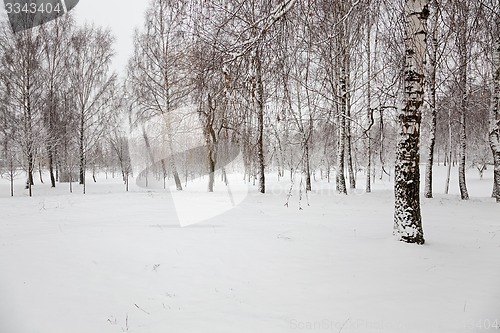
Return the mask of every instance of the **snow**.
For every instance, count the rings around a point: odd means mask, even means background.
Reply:
[[[491,167],[481,180],[472,169],[468,174],[470,201],[460,201],[456,179],[452,179],[451,195],[443,195],[445,168],[436,168],[435,199],[421,199],[425,243],[422,247],[393,240],[393,183],[377,180],[370,195],[356,189],[347,196],[335,194],[335,183],[315,181],[308,205],[304,197],[299,211],[299,193],[295,187],[288,209],[284,206],[290,184],[286,177],[278,181],[272,173],[267,176],[269,193],[261,196],[253,185],[243,186],[237,174],[231,180],[232,192],[240,202],[228,208],[227,203],[218,208],[223,213],[214,216],[211,200],[227,201],[226,188],[219,181],[213,194],[204,193],[207,178],[188,182],[183,193],[170,193],[160,189],[148,190],[133,186],[128,194],[118,179],[106,179],[100,174],[97,183],[88,183],[86,196],[78,185],[74,185],[75,193],[69,194],[67,183],[51,190],[47,185],[35,185],[33,198],[27,197],[21,187],[16,187],[16,197],[10,199],[7,181],[0,180],[0,268],[0,333],[179,332],[481,332],[500,320],[500,230],[499,207],[490,197],[492,181]],[[183,227],[179,225],[178,211],[186,213],[189,206],[200,221],[204,211],[211,211],[207,220]]]

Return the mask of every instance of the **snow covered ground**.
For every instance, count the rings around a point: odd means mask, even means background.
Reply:
[[[426,244],[422,246],[400,243],[392,239],[393,207],[392,182],[377,180],[370,195],[357,190],[346,196],[334,194],[334,184],[314,181],[308,207],[304,197],[299,211],[299,194],[295,188],[288,208],[284,206],[289,186],[288,180],[277,181],[275,175],[268,175],[268,194],[262,195],[236,181],[231,182],[233,194],[243,201],[221,214],[185,227],[180,227],[177,211],[189,208],[198,215],[213,208],[213,198],[224,207],[226,189],[219,183],[214,194],[204,193],[206,179],[190,182],[184,192],[170,194],[161,190],[146,190],[133,186],[127,194],[118,179],[99,178],[97,184],[89,183],[85,196],[77,184],[71,195],[66,184],[52,190],[46,185],[35,185],[33,198],[26,197],[23,188],[16,187],[16,198],[10,198],[7,181],[0,180],[0,333],[78,333],[255,332],[467,332],[500,331],[492,327],[500,324],[500,207],[491,198],[491,169],[481,181],[474,170],[468,170],[471,200],[464,202],[459,199],[456,179],[452,179],[451,195],[442,195],[445,169],[436,167],[435,199],[421,199]]]

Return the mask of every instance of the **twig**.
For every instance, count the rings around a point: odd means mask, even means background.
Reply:
[[[128,323],[128,312],[126,315],[125,325],[126,323],[125,328],[125,330],[122,326],[121,328],[123,332],[127,331],[129,330]]]
[[[136,304],[134,304],[135,306],[136,307],[140,310],[149,315],[150,315],[150,313],[141,308]]]
[[[341,332],[347,323],[350,319],[350,317],[348,318],[347,319],[340,328],[338,332],[338,333],[342,333]]]

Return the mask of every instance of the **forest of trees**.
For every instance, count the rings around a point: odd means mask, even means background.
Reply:
[[[452,166],[458,165],[461,199],[469,199],[465,172],[482,172],[487,168],[494,167],[493,197],[500,203],[500,0],[414,0],[398,1],[376,0],[221,0],[217,1],[185,0],[151,0],[143,25],[135,31],[133,54],[124,75],[119,76],[111,70],[114,52],[114,38],[111,31],[91,25],[80,26],[68,15],[34,29],[14,34],[6,23],[0,27],[0,174],[12,182],[22,173],[26,175],[26,185],[31,196],[33,184],[44,181],[54,187],[63,182],[86,184],[86,175],[100,172],[119,173],[127,185],[135,163],[129,146],[139,140],[145,148],[144,167],[164,178],[173,178],[179,191],[183,188],[181,179],[194,172],[210,174],[208,190],[213,191],[217,166],[228,148],[237,147],[243,153],[245,178],[256,183],[259,192],[266,193],[266,176],[289,177],[296,173],[304,174],[306,192],[314,189],[314,177],[334,181],[338,193],[349,194],[349,188],[363,188],[370,193],[372,183],[383,178],[395,179],[396,204],[395,229],[403,241],[422,243],[419,201],[419,161],[425,163],[425,198],[449,189],[432,188],[432,166],[438,164],[448,166],[448,185]],[[180,153],[187,140],[198,142],[206,148],[189,157]],[[366,184],[356,183],[360,173],[366,174]]]

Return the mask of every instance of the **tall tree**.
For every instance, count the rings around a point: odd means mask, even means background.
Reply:
[[[23,163],[27,176],[26,187],[32,196],[33,176],[36,154],[44,140],[44,134],[41,128],[41,107],[42,103],[41,78],[42,38],[39,32],[35,30],[29,30],[14,34],[7,27],[3,25],[0,37],[0,45],[2,57],[0,71],[6,87],[10,109],[13,115],[11,126],[18,126],[16,140],[23,154]]]
[[[468,106],[468,71],[467,71],[469,64],[469,45],[467,36],[469,32],[468,30],[469,24],[469,5],[467,1],[458,1],[454,4],[457,6],[457,14],[456,27],[458,30],[456,39],[457,49],[459,55],[458,68],[458,87],[461,95],[459,109],[460,118],[459,151],[459,185],[461,197],[462,200],[468,200],[469,198],[466,182],[466,151],[467,147],[466,124],[466,118]]]
[[[155,156],[153,163],[160,163],[165,177],[167,173],[167,165],[174,178],[177,190],[182,190],[182,184],[177,169],[175,143],[175,133],[177,125],[174,114],[180,107],[187,104],[187,96],[189,92],[189,76],[187,72],[186,55],[189,45],[189,33],[185,18],[188,8],[187,2],[183,1],[163,0],[152,0],[148,9],[146,22],[143,29],[136,32],[134,44],[135,48],[134,54],[129,63],[128,78],[130,93],[136,113],[135,121],[147,127],[147,135],[152,144],[161,148],[162,157]]]
[[[367,70],[366,91],[366,117],[367,127],[364,132],[367,158],[366,169],[366,180],[365,189],[366,193],[371,193],[371,186],[372,178],[371,180],[372,158],[372,146],[371,129],[374,123],[372,104],[372,40],[371,36],[372,32],[373,21],[372,16],[374,16],[372,13],[373,0],[367,0],[366,9],[366,66]]]
[[[419,143],[421,116],[421,111],[423,106],[424,86],[425,59],[427,28],[426,22],[429,14],[428,0],[405,0],[405,51],[404,88],[404,103],[402,111],[399,117],[399,134],[396,152],[395,177],[395,190],[394,235],[402,242],[424,244],[424,238],[421,218],[420,203]]]
[[[321,89],[321,82],[317,80],[319,74],[317,53],[314,46],[315,30],[317,25],[316,18],[311,14],[313,4],[309,1],[297,4],[297,13],[309,13],[289,17],[283,21],[278,32],[279,42],[271,46],[277,60],[271,65],[276,75],[271,78],[275,93],[271,98],[280,102],[274,117],[284,124],[281,134],[275,133],[279,153],[275,154],[284,160],[284,149],[300,146],[297,152],[298,161],[293,161],[293,153],[289,160],[290,169],[301,169],[305,180],[305,191],[311,191],[312,187],[311,180],[313,152],[314,146],[313,142],[315,121],[318,116],[321,103],[319,96],[316,92]],[[273,130],[277,132],[277,126],[271,123]]]
[[[61,125],[61,118],[64,118],[63,111],[63,95],[64,91],[63,86],[67,84],[66,67],[68,61],[67,57],[70,52],[69,48],[70,46],[69,39],[71,35],[74,23],[71,13],[54,21],[41,26],[40,30],[44,40],[43,55],[43,67],[45,99],[43,117],[47,133],[46,147],[48,168],[52,187],[56,187],[55,163],[56,159],[57,149],[64,139],[62,136]]]
[[[500,204],[500,4],[498,1],[494,1],[492,8],[494,17],[494,23],[492,31],[493,41],[494,42],[493,46],[492,79],[490,115],[489,120],[489,142],[493,154],[494,168],[494,187],[493,194],[496,198],[496,202]]]
[[[437,114],[436,100],[437,90],[436,80],[437,70],[438,42],[437,35],[438,31],[439,3],[437,0],[432,0],[430,8],[432,14],[430,34],[431,43],[429,45],[429,62],[427,83],[428,91],[428,107],[430,115],[430,127],[428,148],[426,154],[425,186],[424,195],[427,198],[432,198],[433,194],[432,186],[433,178],[434,153],[436,138]]]
[[[232,79],[231,87],[238,87],[239,96],[237,102],[242,106],[248,107],[249,112],[242,112],[246,119],[241,120],[245,128],[240,128],[241,133],[246,133],[245,137],[239,136],[244,143],[244,155],[254,157],[258,179],[258,191],[265,194],[266,144],[267,137],[265,122],[267,118],[266,107],[266,100],[269,94],[266,79],[265,65],[269,58],[268,45],[270,33],[276,24],[293,8],[296,0],[289,0],[264,2],[235,0],[237,1],[217,1],[210,4],[201,1],[200,12],[195,15],[199,23],[195,25],[204,29],[196,31],[197,38],[205,43],[206,48],[217,48],[221,61],[216,61],[215,73],[226,81],[228,76]],[[229,73],[234,72],[240,74],[239,78]],[[232,95],[236,89],[230,88]],[[237,100],[232,96],[233,103]]]
[[[88,153],[93,150],[106,129],[108,123],[111,118],[113,97],[116,75],[110,73],[110,67],[113,55],[113,44],[114,40],[109,30],[87,25],[74,31],[71,37],[71,55],[68,59],[69,77],[72,93],[74,97],[78,123],[79,179],[80,184],[84,185],[85,193],[85,175]]]

